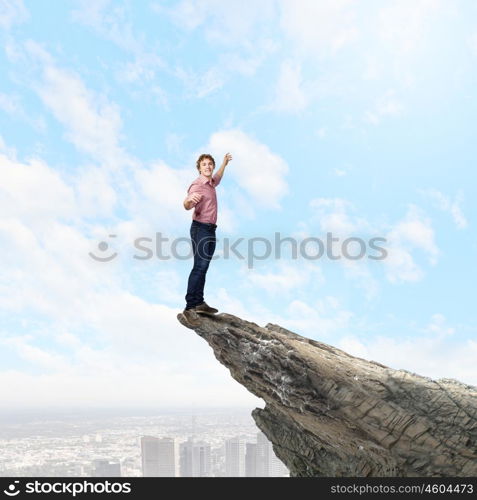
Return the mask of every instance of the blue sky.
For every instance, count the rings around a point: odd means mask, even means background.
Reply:
[[[0,232],[3,267],[0,272],[0,370],[1,404],[9,407],[261,405],[217,361],[204,341],[177,323],[176,314],[182,310],[191,260],[135,260],[132,242],[139,237],[188,238],[191,214],[181,207],[188,187],[197,175],[195,160],[202,151],[212,153],[218,166],[227,151],[234,155],[217,190],[219,205],[217,258],[208,271],[205,294],[208,304],[259,324],[276,323],[368,359],[435,378],[448,377],[477,385],[477,329],[473,293],[476,277],[475,196],[477,45],[477,4],[469,1],[419,0],[373,1],[336,0],[310,1],[269,0],[255,3],[235,1],[36,1],[2,0],[0,6],[2,48],[0,55],[0,165],[2,169]],[[257,261],[251,269],[241,259],[223,259],[222,239],[272,237],[276,231],[283,237],[334,237],[386,238],[387,257],[383,260],[292,259],[289,255]],[[87,254],[98,251],[98,243],[105,240],[119,256],[107,263],[96,262]]]

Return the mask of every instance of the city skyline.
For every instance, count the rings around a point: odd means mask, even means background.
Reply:
[[[113,417],[109,415],[100,415],[93,413],[87,416],[65,418],[58,415],[55,419],[46,419],[40,414],[28,421],[4,423],[0,428],[0,476],[50,476],[89,477],[187,477],[227,477],[226,442],[239,436],[247,443],[257,443],[258,430],[251,416],[245,411],[236,413],[224,410],[219,413],[208,412],[200,413],[177,413]],[[267,450],[265,454],[275,460],[270,443],[262,437],[261,441]],[[271,473],[265,464],[259,473],[265,477]],[[151,445],[147,450],[145,444]],[[187,447],[190,452],[187,457]]]

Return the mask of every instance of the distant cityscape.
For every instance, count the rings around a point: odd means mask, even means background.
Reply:
[[[0,422],[0,477],[272,477],[284,477],[289,475],[288,469],[275,455],[272,445],[256,426],[249,411],[225,411],[193,413],[167,413],[159,415],[125,416],[88,416],[74,415],[43,418],[39,417],[14,421]]]

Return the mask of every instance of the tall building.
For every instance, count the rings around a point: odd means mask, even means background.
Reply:
[[[209,477],[211,474],[211,456],[210,445],[203,441],[195,442],[190,436],[188,440],[180,445],[180,477]]]
[[[121,467],[119,462],[111,462],[108,460],[101,459],[93,460],[93,477],[121,477]]]
[[[256,462],[256,450],[257,444],[248,442],[246,443],[245,466],[245,477],[257,477]]]
[[[262,432],[257,433],[256,456],[256,471],[257,477],[269,477],[269,459],[270,449],[269,451],[270,442]]]
[[[289,471],[287,467],[283,463],[275,454],[272,446],[270,446],[271,450],[271,454],[269,458],[269,477],[289,477]]]
[[[214,477],[224,477],[225,473],[225,443],[219,448],[211,448],[211,475]]]
[[[198,464],[197,471],[198,469],[198,477],[209,477],[211,474],[211,460],[210,445],[206,442],[201,441],[197,442],[195,447],[194,462]]]
[[[256,475],[259,477],[281,477],[288,476],[289,472],[285,465],[277,458],[273,450],[272,444],[262,432],[257,433],[256,458]]]
[[[225,477],[245,477],[245,441],[242,436],[229,439],[225,441]]]
[[[150,436],[143,436],[141,439],[141,452],[143,477],[177,477],[179,472],[179,453],[177,440],[174,438],[158,438]]]

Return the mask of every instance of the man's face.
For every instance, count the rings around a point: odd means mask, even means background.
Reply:
[[[203,159],[200,163],[200,173],[205,176],[209,176],[213,173],[214,166],[213,162],[209,159]]]

